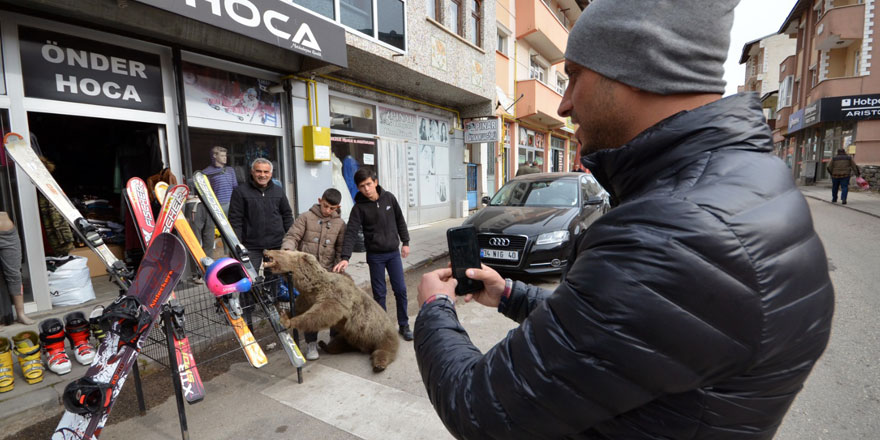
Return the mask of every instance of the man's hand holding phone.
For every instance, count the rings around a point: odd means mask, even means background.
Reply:
[[[483,290],[468,294],[463,297],[466,302],[474,301],[487,306],[497,308],[505,286],[505,281],[496,271],[485,265],[481,269],[471,268],[466,271],[467,278],[483,281]],[[442,294],[455,298],[456,279],[452,277],[452,269],[448,267],[424,274],[418,288],[418,303],[420,307],[429,298],[433,295]]]

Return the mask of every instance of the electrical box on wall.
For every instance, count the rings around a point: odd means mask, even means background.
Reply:
[[[311,126],[303,126],[303,136],[304,160],[310,162],[329,161],[331,154],[331,139],[329,127]]]

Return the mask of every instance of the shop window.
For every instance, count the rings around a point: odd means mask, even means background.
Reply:
[[[375,114],[375,106],[335,96],[330,96],[331,129],[350,131],[373,134],[377,133]]]
[[[378,18],[378,36],[379,40],[405,51],[404,14],[404,3],[400,0],[377,0]]]
[[[370,169],[378,175],[377,146],[375,139],[363,137],[333,135],[331,139],[331,152],[333,164],[340,163],[333,167],[333,174],[332,181],[335,187],[344,195],[349,195],[352,203],[358,191],[354,178],[355,172],[362,168]],[[347,218],[347,212],[343,212],[344,217]],[[350,205],[344,201],[343,206]]]
[[[334,7],[334,0],[290,0],[294,3],[297,4],[326,17],[332,20],[335,20]]]
[[[470,0],[469,2],[470,8],[468,16],[468,32],[470,36],[470,41],[478,47],[481,47],[482,40],[481,11],[481,3],[477,0]]]
[[[373,37],[373,0],[339,0],[340,8],[340,13],[341,23],[351,28]]]
[[[235,132],[190,128],[189,134],[191,149],[191,158],[194,171],[203,170],[213,164],[212,151],[215,147],[221,147],[226,149],[226,165],[234,171],[236,179],[238,185],[246,183],[250,177],[250,166],[255,159],[261,158],[268,159],[273,165],[273,174],[272,181],[282,187],[280,157],[281,137]],[[210,172],[206,172],[211,178]]]

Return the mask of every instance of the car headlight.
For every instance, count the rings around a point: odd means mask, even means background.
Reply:
[[[540,245],[560,243],[567,241],[569,238],[569,233],[566,229],[561,231],[557,231],[541,234],[537,237],[536,245]]]

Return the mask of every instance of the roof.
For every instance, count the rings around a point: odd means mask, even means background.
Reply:
[[[772,33],[756,39],[748,42],[743,45],[742,53],[740,58],[739,63],[740,64],[747,62],[752,45],[759,42],[764,39],[779,34],[777,33]]]
[[[794,21],[798,20],[800,16],[804,10],[810,7],[811,2],[806,0],[797,0],[791,11],[788,16],[783,22],[778,32],[780,34],[784,33],[788,33],[787,30]]]

